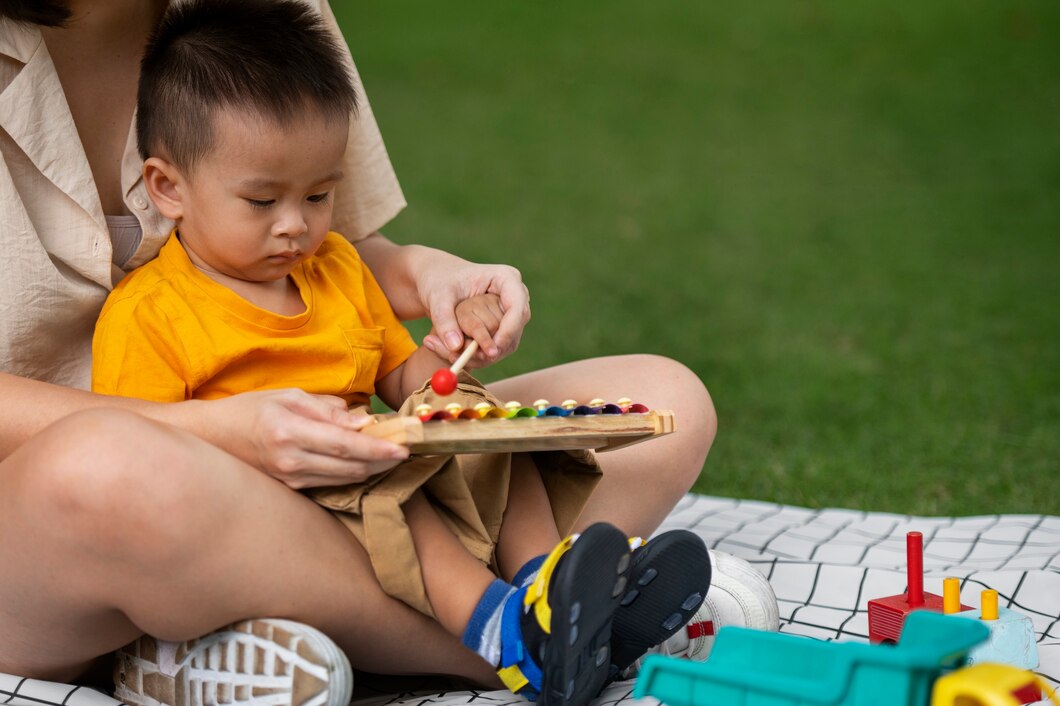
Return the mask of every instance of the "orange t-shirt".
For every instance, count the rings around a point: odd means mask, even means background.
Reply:
[[[367,404],[377,382],[410,357],[417,345],[394,313],[377,282],[350,243],[332,231],[316,253],[291,272],[307,310],[295,316],[284,316],[259,308],[195,269],[176,236],[172,234],[157,258],[126,276],[107,298],[93,337],[92,389],[96,392],[161,401],[220,398],[247,391],[293,387],[312,393],[338,395],[351,404]]]

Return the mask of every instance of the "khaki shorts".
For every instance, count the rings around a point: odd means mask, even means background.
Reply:
[[[384,592],[433,617],[422,579],[419,562],[402,507],[415,491],[421,490],[447,526],[475,558],[491,567],[504,512],[508,502],[511,454],[478,454],[470,455],[438,455],[414,457],[364,483],[306,490],[307,495],[333,512],[364,546]],[[528,454],[540,473],[550,501],[555,526],[562,537],[569,533],[602,473],[591,451],[554,451]],[[462,375],[456,392],[445,399],[469,408],[482,401],[500,406],[499,401],[468,375]],[[427,384],[405,401],[399,413],[408,415],[418,404],[437,402]]]

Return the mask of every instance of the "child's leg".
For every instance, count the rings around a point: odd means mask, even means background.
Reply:
[[[419,560],[427,597],[438,621],[451,635],[462,636],[478,603],[496,578],[489,569],[471,554],[444,523],[422,493],[417,491],[403,506]]]
[[[509,581],[531,560],[545,555],[555,547],[561,539],[556,528],[550,502],[539,472],[530,457],[524,454],[512,454],[508,501],[496,549],[496,560],[502,577]]]
[[[542,559],[532,562],[534,577],[522,582],[506,609],[502,619],[504,632],[519,631],[520,639],[514,649],[503,649],[499,674],[509,688],[532,699],[536,696],[542,706],[582,706],[597,695],[610,674],[610,641],[613,617],[626,586],[629,561],[628,544],[622,532],[607,524],[599,523],[587,528],[578,536],[563,541]]]
[[[706,548],[701,539],[688,530],[674,530],[661,534],[635,550],[630,573],[630,583],[614,616],[611,645],[612,677],[616,677],[649,649],[670,637],[690,619],[703,602],[710,584],[711,568]],[[548,497],[536,466],[526,454],[514,454],[512,460],[509,499],[496,552],[498,566],[503,577],[513,579],[517,587],[533,577],[545,554],[558,540]]]
[[[520,527],[525,534],[514,534],[509,545],[508,570],[525,557],[531,558],[547,552],[537,579],[530,585],[516,587],[496,578],[463,547],[419,491],[403,506],[417,552],[427,596],[440,624],[495,667],[510,690],[540,701],[542,706],[582,706],[596,695],[609,675],[611,622],[626,583],[629,556],[627,543],[621,531],[602,523],[591,527],[576,541],[559,542],[546,498],[536,496],[536,468],[532,474],[520,469],[513,476],[513,499],[522,489],[530,492],[529,504],[509,503],[516,513],[509,531]],[[534,524],[543,498],[547,522]],[[557,541],[549,547],[541,529],[542,523]]]

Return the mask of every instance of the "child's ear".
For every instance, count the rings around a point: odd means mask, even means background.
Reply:
[[[179,221],[183,214],[182,196],[187,182],[183,174],[171,163],[157,157],[151,157],[144,161],[143,176],[146,188],[150,197],[162,215],[174,221]]]

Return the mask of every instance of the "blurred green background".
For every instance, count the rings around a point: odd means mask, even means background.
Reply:
[[[395,241],[427,243],[480,262],[506,262],[519,267],[532,292],[534,317],[517,354],[482,375],[487,380],[573,359],[621,352],[653,352],[679,359],[700,374],[715,398],[721,429],[696,491],[797,504],[932,514],[1060,511],[1060,4],[1054,0],[893,0],[768,0],[748,3],[592,1],[569,3],[445,3],[333,0],[410,206],[385,232]]]

